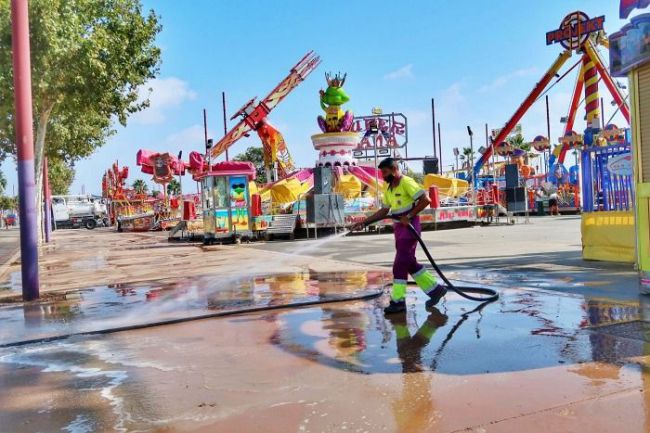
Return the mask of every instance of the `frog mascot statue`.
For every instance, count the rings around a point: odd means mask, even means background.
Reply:
[[[325,117],[318,115],[318,123],[320,128],[324,133],[335,132],[345,132],[350,131],[353,125],[353,113],[349,110],[344,112],[341,106],[349,101],[349,97],[343,88],[347,73],[342,76],[338,73],[332,78],[330,73],[325,74],[328,85],[326,91],[320,90],[320,101],[321,107],[326,114]]]

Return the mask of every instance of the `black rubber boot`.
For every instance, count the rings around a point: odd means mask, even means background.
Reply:
[[[429,296],[429,300],[426,301],[425,306],[428,311],[436,306],[441,299],[441,298],[445,296],[447,292],[447,290],[445,286],[439,284],[438,286],[427,294]]]
[[[384,308],[384,313],[387,314],[394,314],[401,313],[406,311],[406,305],[405,300],[395,301],[391,299],[389,304],[388,306]]]

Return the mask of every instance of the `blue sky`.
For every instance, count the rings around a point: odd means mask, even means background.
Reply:
[[[226,90],[230,114],[253,96],[264,97],[300,57],[312,49],[322,56],[323,64],[273,111],[269,120],[281,131],[298,166],[312,166],[316,158],[309,136],[319,131],[315,119],[319,115],[318,90],[325,87],[325,71],[347,71],[346,89],[352,100],[345,106],[359,115],[368,114],[373,106],[406,114],[409,120],[409,156],[432,154],[430,98],[435,96],[437,120],[442,123],[443,165],[452,164],[451,148],[469,145],[465,125],[470,124],[482,142],[484,125],[502,127],[562,49],[558,46],[545,46],[545,32],[558,27],[564,15],[579,8],[591,16],[606,15],[605,29],[610,34],[622,27],[616,0],[523,1],[519,0],[414,1],[404,2],[354,1],[341,3],[286,1],[145,0],[145,8],[153,8],[161,17],[163,29],[158,39],[163,59],[160,77],[152,83],[151,108],[132,117],[105,146],[88,159],[79,162],[71,193],[100,191],[100,175],[115,159],[131,168],[130,180],[151,178],[138,172],[134,159],[138,148],[187,154],[192,150],[203,150],[202,108],[207,108],[210,136],[218,139],[222,136],[221,91]],[[552,138],[561,135],[560,116],[565,116],[574,80],[573,73],[550,92]],[[527,140],[546,132],[544,101],[539,101],[521,121]],[[231,156],[260,141],[255,134],[233,145]],[[606,90],[601,86],[607,118],[615,111]],[[11,184],[15,181],[13,161],[2,166]],[[578,60],[574,55],[563,70]],[[621,125],[624,121],[618,116],[613,122]],[[575,129],[585,129],[582,121]]]

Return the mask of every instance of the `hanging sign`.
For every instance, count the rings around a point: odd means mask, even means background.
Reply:
[[[610,172],[612,174],[620,176],[633,176],[633,169],[632,156],[630,152],[627,152],[620,155],[610,158],[607,163],[607,168]]]
[[[599,16],[591,19],[583,12],[579,11],[575,11],[566,16],[558,29],[550,31],[546,33],[546,42],[548,46],[554,43],[560,43],[565,49],[578,50],[587,40],[591,34],[603,30],[604,26],[605,16]]]
[[[360,133],[362,138],[358,146],[355,150],[359,151],[373,149],[375,148],[375,139],[377,149],[391,149],[402,148],[406,146],[408,142],[407,119],[402,113],[391,113],[376,115],[355,117],[353,124],[352,131]]]

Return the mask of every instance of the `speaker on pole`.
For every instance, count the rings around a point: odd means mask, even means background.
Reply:
[[[439,161],[438,157],[434,156],[432,157],[425,157],[423,161],[423,171],[425,175],[428,174],[439,174]]]
[[[519,170],[517,164],[506,164],[505,167],[505,176],[506,188],[514,188],[519,187]]]

